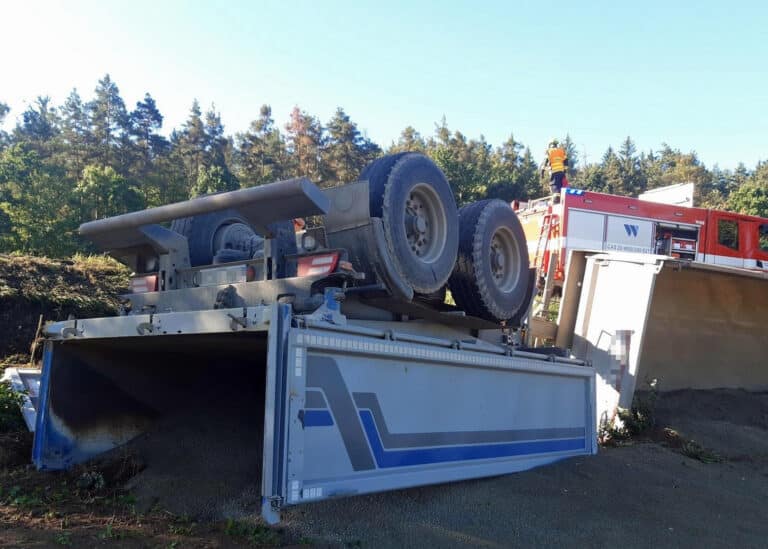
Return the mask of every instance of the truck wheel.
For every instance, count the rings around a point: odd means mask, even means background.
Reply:
[[[458,216],[452,192],[444,175],[430,159],[418,153],[400,153],[381,158],[367,167],[360,176],[369,181],[370,212],[372,217],[381,217],[384,229],[389,257],[398,274],[417,292],[427,294],[437,291],[445,284],[454,266],[458,245]]]
[[[383,187],[392,168],[396,162],[408,153],[404,152],[384,156],[377,159],[367,165],[361,173],[358,180],[369,180],[370,216],[382,218],[381,200],[373,198],[383,196]]]
[[[529,301],[529,263],[526,239],[521,225],[515,213],[508,204],[500,200],[493,199],[476,202],[462,208],[459,212],[460,239],[457,264],[449,282],[449,286],[457,305],[471,315],[495,322],[504,321],[514,317]]]
[[[230,210],[224,210],[201,215],[173,220],[170,229],[187,237],[189,246],[190,262],[193,267],[212,264],[214,255],[221,249],[243,249],[243,245],[250,237],[257,236],[245,219],[235,212]]]
[[[260,248],[255,241],[261,238],[244,218],[232,210],[225,210],[174,220],[170,229],[184,236],[188,239],[191,266],[203,266],[213,264],[215,255],[221,250],[229,249],[252,253]],[[273,257],[277,258],[275,278],[295,276],[296,265],[283,259],[286,254],[296,254],[295,234],[292,219],[274,223],[269,227],[274,237],[272,243]]]

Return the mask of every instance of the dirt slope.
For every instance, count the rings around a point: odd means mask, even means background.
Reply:
[[[62,320],[71,315],[81,318],[114,314],[118,306],[117,295],[128,286],[128,270],[115,261],[102,257],[77,256],[70,260],[59,260],[17,255],[0,255],[0,338],[0,361],[14,357],[14,361],[23,361],[28,353],[41,313],[45,320]]]

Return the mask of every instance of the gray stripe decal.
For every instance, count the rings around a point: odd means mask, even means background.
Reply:
[[[393,434],[389,432],[378,400],[374,393],[354,393],[354,399],[358,407],[362,409],[368,408],[372,414],[383,445],[385,449],[442,446],[468,444],[493,443],[570,438],[579,438],[585,436],[585,428],[550,428],[483,431],[464,431]]]
[[[327,407],[326,400],[321,391],[313,391],[307,390],[305,394],[305,408],[320,409],[326,409]]]
[[[307,360],[307,372],[306,385],[310,387],[317,387],[322,389],[326,396],[332,413],[337,425],[352,465],[355,471],[375,469],[375,464],[361,425],[358,414],[348,390],[338,368],[336,361],[329,357],[313,356]]]

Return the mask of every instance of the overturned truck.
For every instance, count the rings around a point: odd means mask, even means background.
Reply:
[[[135,271],[119,317],[68,320],[47,325],[33,455],[34,462],[40,469],[63,469],[119,447],[151,430],[162,431],[164,418],[186,409],[195,411],[189,418],[225,413],[224,424],[246,421],[252,428],[242,436],[222,436],[219,443],[228,455],[254,454],[253,483],[259,487],[263,517],[275,523],[282,508],[309,501],[519,471],[566,457],[595,453],[594,372],[585,362],[524,351],[516,343],[515,331],[530,304],[533,288],[524,234],[513,210],[502,201],[486,200],[457,209],[445,176],[427,157],[409,153],[383,157],[365,168],[358,182],[323,190],[302,178],[205,197],[84,224],[79,232]],[[293,219],[311,217],[322,222],[298,233]],[[446,289],[456,303],[446,304]]]

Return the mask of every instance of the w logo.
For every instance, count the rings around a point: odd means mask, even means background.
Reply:
[[[638,225],[624,224],[624,227],[626,232],[628,236],[637,237],[638,233],[639,227]]]

